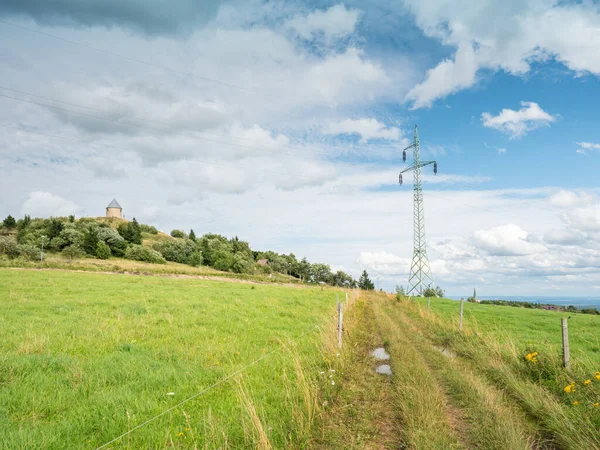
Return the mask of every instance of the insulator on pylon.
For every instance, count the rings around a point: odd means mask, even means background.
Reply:
[[[402,185],[402,174],[399,174],[399,184]]]
[[[434,174],[437,174],[438,171],[437,162],[434,162]]]
[[[406,150],[404,150],[403,153],[403,162],[406,162]]]

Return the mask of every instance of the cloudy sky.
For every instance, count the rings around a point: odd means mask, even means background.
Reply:
[[[122,204],[126,217],[152,224],[167,232],[173,228],[240,236],[257,249],[271,249],[330,264],[356,275],[365,267],[383,289],[406,283],[412,251],[412,193],[409,175],[403,187],[397,184],[398,172],[405,167],[400,154],[413,137],[413,124],[419,124],[422,158],[438,160],[439,175],[425,171],[425,209],[428,246],[434,278],[450,294],[467,296],[475,285],[482,295],[600,295],[600,134],[598,106],[600,95],[600,7],[592,1],[455,0],[351,1],[340,3],[327,1],[107,0],[4,0],[0,6],[0,216],[102,215],[113,196]]]

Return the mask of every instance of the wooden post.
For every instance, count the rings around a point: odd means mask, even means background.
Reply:
[[[345,295],[346,299],[346,308],[348,308],[349,304],[348,294],[346,291]]]
[[[338,305],[338,346],[341,350],[342,347],[342,343],[343,319],[343,304],[339,302],[338,301],[337,307]]]
[[[463,322],[464,305],[464,301],[465,300],[461,299],[460,304],[460,317],[459,326],[459,330],[462,330]]]
[[[570,353],[568,335],[568,323],[567,318],[561,318],[562,332],[563,357],[563,367],[568,368],[570,364]]]

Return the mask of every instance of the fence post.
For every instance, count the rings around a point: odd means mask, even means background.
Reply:
[[[339,302],[338,301],[337,307],[338,305],[338,346],[341,350],[342,346],[342,334],[343,328],[342,330],[343,324],[343,304]]]
[[[461,299],[460,304],[460,317],[459,326],[459,330],[462,330],[463,322],[464,305],[464,301],[465,300]]]
[[[430,303],[431,297],[428,297],[427,310],[429,313],[430,309]]]
[[[346,308],[348,308],[349,304],[348,294],[347,292],[345,293],[346,299]]]
[[[561,318],[562,332],[563,359],[563,367],[568,368],[570,364],[570,353],[568,335],[568,323],[567,318]]]

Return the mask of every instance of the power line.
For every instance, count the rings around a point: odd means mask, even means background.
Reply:
[[[115,116],[112,112],[88,106],[44,96],[2,86],[0,86],[0,90],[5,90],[45,100],[64,104],[97,112]],[[119,115],[117,119],[111,120],[123,126],[128,124],[120,121],[123,119],[131,120],[143,123],[151,123],[170,128],[177,131],[180,129],[168,123],[149,119],[138,118],[134,116]],[[234,135],[228,135],[220,133],[216,133],[211,131],[209,135],[219,136],[227,138],[232,138],[253,143],[258,143],[258,141]],[[281,153],[277,148],[270,149],[261,147],[247,146],[244,148],[251,148],[263,151],[269,151]],[[308,159],[313,159],[322,162],[322,159],[310,157],[305,155],[299,156],[294,153],[291,156],[302,157]],[[207,132],[188,128],[181,128],[182,130],[207,134]],[[312,150],[313,153],[327,157],[330,155],[326,152]],[[354,167],[356,164],[341,161],[337,163]],[[279,148],[286,149],[292,151],[296,149],[287,145]],[[52,108],[55,106],[38,103],[36,104]],[[5,96],[16,100],[22,100],[15,97]],[[97,117],[102,120],[106,120],[110,118]],[[204,139],[209,139],[197,136],[193,138]],[[68,110],[75,114],[79,112]],[[231,142],[230,145],[240,145]]]
[[[86,144],[91,147],[95,146],[122,151],[128,151],[130,150],[123,147],[114,146],[106,144],[90,143],[80,139],[57,135],[34,130],[27,129],[22,127],[16,127],[4,124],[0,124],[0,127],[17,131],[25,132],[33,134],[37,134],[57,139]],[[225,168],[230,170],[231,166],[226,165],[213,162],[214,161],[200,159],[200,161],[212,166]],[[282,172],[260,168],[260,172],[271,173],[278,175],[283,175]],[[313,181],[313,179],[308,177],[304,177],[300,175],[299,178]]]
[[[108,442],[96,448],[96,450],[102,449],[126,436],[136,430],[148,424],[183,405],[188,402],[202,395],[212,389],[222,384],[247,370],[251,367],[275,353],[287,347],[284,342],[276,348],[229,375],[206,388],[182,401],[131,429]],[[292,339],[291,342],[296,342],[311,332],[319,328],[321,325],[316,325],[295,339]]]
[[[96,47],[76,41],[27,27],[3,20],[0,19],[0,22],[20,29],[35,33],[75,45],[88,49],[118,57],[140,64],[178,74],[183,76],[197,78],[204,81],[218,84],[232,88],[248,92],[259,93],[260,91],[241,86],[204,76],[182,71],[165,66],[149,62],[101,48]]]
[[[108,117],[104,117],[57,106],[38,102],[31,100],[16,97],[0,93],[0,97],[57,110],[60,111],[114,123],[121,126],[128,126],[138,128],[143,130],[148,129],[165,133],[164,129],[153,127],[143,126],[128,122],[123,122],[118,119]],[[177,132],[173,134],[194,139],[254,150],[263,151],[274,153],[279,155],[283,154],[297,158],[316,161],[323,162],[323,158],[318,158],[305,155],[300,155],[291,151],[282,151],[278,149],[271,149],[225,141],[217,139]],[[337,164],[355,168],[359,164],[338,161]],[[77,106],[97,111],[102,111],[89,107],[70,103],[70,105]],[[132,119],[142,122],[153,122],[141,119]],[[284,146],[282,149],[294,150],[293,148]],[[318,154],[326,155],[321,152],[314,152]],[[164,124],[162,125],[172,127],[171,125]],[[31,94],[25,94],[27,95],[36,96]],[[332,163],[332,161],[325,161]]]

